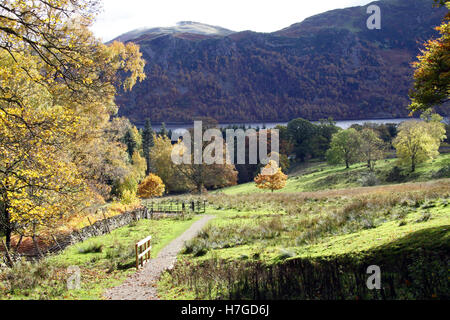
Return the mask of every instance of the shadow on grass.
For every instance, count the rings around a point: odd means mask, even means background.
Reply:
[[[213,259],[196,264],[177,265],[170,273],[170,285],[187,287],[196,293],[197,298],[208,299],[266,299],[270,300],[287,299],[339,300],[344,299],[394,299],[445,299],[449,298],[448,267],[449,237],[448,225],[415,232],[403,238],[363,253],[317,258],[293,258],[271,264],[260,261],[221,261]],[[380,266],[382,275],[382,290],[369,290],[366,283],[368,278],[367,269],[371,265]]]

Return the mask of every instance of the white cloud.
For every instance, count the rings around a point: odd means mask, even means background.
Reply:
[[[334,9],[367,4],[373,0],[319,0],[315,1],[305,0],[191,0],[103,0],[104,11],[99,17],[92,29],[96,35],[106,41],[126,32],[134,29],[146,27],[162,27],[173,26],[179,21],[193,21],[215,25],[237,31],[250,30],[261,32],[272,32],[301,21],[309,16]]]

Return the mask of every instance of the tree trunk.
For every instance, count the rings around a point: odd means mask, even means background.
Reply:
[[[7,226],[5,232],[5,240],[7,249],[10,250],[11,248],[11,237],[12,231],[11,233],[11,228]]]
[[[5,202],[4,206],[4,210],[5,226],[4,224],[5,230],[5,240],[7,249],[10,250],[11,248],[11,237],[12,233],[11,218],[10,213],[8,207],[8,206]]]
[[[39,257],[43,257],[43,255],[40,249],[37,241],[36,238],[35,234],[33,234],[32,238],[34,246],[39,256]]]
[[[201,196],[203,193],[203,183],[198,183],[197,186],[198,192]]]

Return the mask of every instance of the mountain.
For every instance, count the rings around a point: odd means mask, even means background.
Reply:
[[[147,28],[137,29],[124,34],[114,39],[113,41],[117,40],[122,42],[133,41],[147,41],[163,35],[172,35],[178,37],[183,37],[183,35],[196,35],[208,37],[213,37],[217,36],[220,37],[229,35],[235,32],[218,26],[213,26],[196,22],[188,21],[181,21],[176,24],[176,26],[172,27]]]
[[[306,19],[302,22],[272,33],[259,33],[250,31],[238,32],[191,22],[184,22],[173,28],[161,28],[133,31],[117,38],[126,41],[132,41],[139,44],[147,63],[146,70],[147,80],[139,84],[129,93],[120,92],[116,102],[121,107],[119,112],[138,124],[148,117],[155,122],[188,122],[197,117],[211,116],[221,122],[286,121],[299,117],[314,120],[331,117],[337,120],[348,119],[403,117],[408,114],[408,93],[412,86],[413,63],[424,41],[437,34],[434,27],[439,25],[446,12],[446,8],[434,8],[432,0],[383,0],[372,3],[381,7],[381,30],[370,30],[365,26],[369,16],[366,12],[368,6],[362,6],[329,11]],[[441,108],[441,112],[448,116],[448,109]]]

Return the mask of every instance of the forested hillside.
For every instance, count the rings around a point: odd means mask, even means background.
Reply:
[[[137,32],[134,39],[131,32],[124,38],[139,44],[146,60],[146,80],[136,85],[130,93],[122,93],[118,99],[120,114],[129,117],[134,123],[142,123],[147,116],[156,122],[185,122],[199,116],[209,116],[221,121],[288,121],[297,117],[313,120],[330,117],[337,119],[347,119],[407,116],[409,102],[408,93],[412,86],[412,65],[424,41],[437,34],[433,27],[439,25],[446,9],[433,7],[431,0],[409,0],[405,1],[383,0],[375,3],[381,7],[382,23],[381,30],[368,30],[365,24],[369,16],[366,12],[367,6],[335,10],[314,16],[280,31],[269,33],[244,32],[208,34],[181,32],[164,32],[159,29],[151,29],[146,32]],[[448,109],[441,108],[438,112],[448,116]]]

